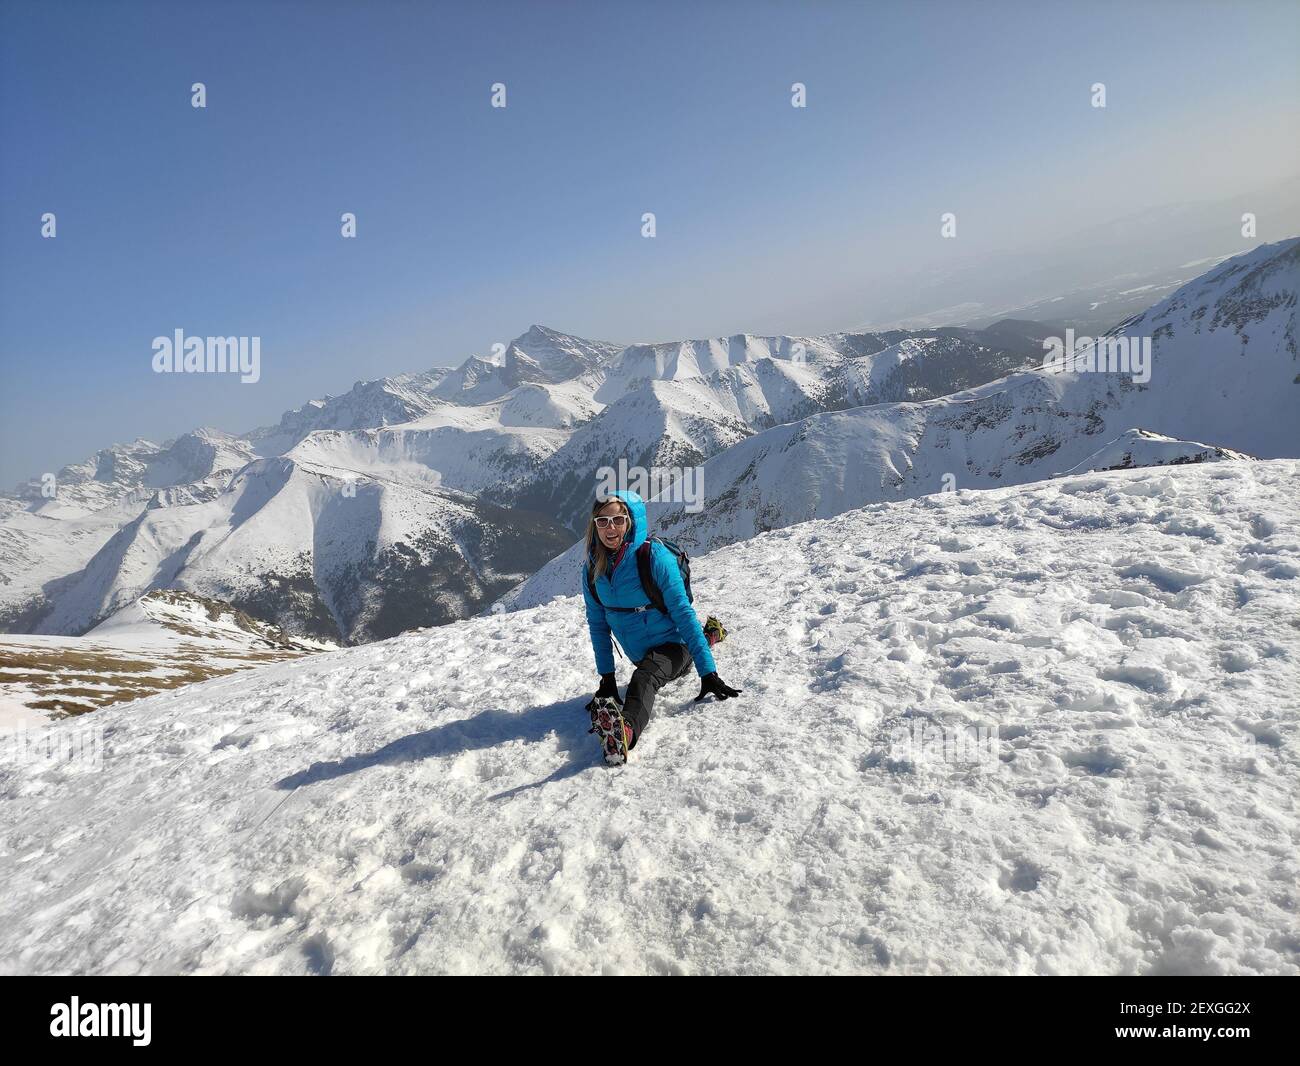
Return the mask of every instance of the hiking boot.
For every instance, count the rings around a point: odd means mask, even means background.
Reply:
[[[721,622],[715,616],[709,615],[704,625],[703,632],[710,648],[726,639],[727,633]]]
[[[602,697],[593,701],[593,706],[590,712],[592,723],[591,731],[597,734],[606,763],[610,765],[624,765],[627,761],[627,752],[632,746],[635,739],[632,726],[623,719],[620,705],[610,697]]]

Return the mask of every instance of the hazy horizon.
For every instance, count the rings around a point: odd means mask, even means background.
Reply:
[[[632,343],[751,333],[819,335],[975,303],[990,311],[1121,275],[1244,250],[1300,233],[1300,74],[1293,60],[1300,16],[1296,4],[1103,6],[826,4],[375,6],[311,5],[9,4],[0,7],[0,381],[0,489],[140,436],[160,441],[205,424],[236,433],[278,421],[281,412],[361,380],[455,364],[538,323],[598,340]],[[190,334],[262,337],[261,380],[153,374],[150,341],[179,327]],[[339,236],[343,211],[357,213],[357,239]],[[1240,214],[1258,213],[1257,236],[1240,235]],[[957,238],[940,237],[942,213],[957,215]],[[207,108],[191,108],[191,83],[206,85]],[[57,238],[41,238],[43,213],[57,214]],[[657,236],[641,237],[641,215],[655,212]],[[793,83],[807,85],[807,107],[791,107]],[[506,84],[507,107],[490,107],[495,82]],[[1095,82],[1106,84],[1106,108],[1089,100]]]

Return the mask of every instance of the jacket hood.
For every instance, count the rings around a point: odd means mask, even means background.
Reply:
[[[641,497],[635,492],[619,490],[609,493],[607,498],[617,498],[623,501],[628,509],[631,520],[631,531],[627,538],[629,552],[635,552],[648,537],[648,524],[645,504]]]

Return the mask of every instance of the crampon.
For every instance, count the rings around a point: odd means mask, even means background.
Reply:
[[[620,705],[613,699],[606,696],[594,700],[590,711],[592,723],[591,732],[596,734],[600,742],[605,761],[608,765],[622,765],[626,763],[631,740],[631,728],[623,719]]]

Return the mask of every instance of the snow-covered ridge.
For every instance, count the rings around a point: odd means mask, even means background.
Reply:
[[[992,379],[1033,362],[1042,328],[1009,322],[996,331],[942,330],[924,338],[900,332],[881,335],[836,334],[826,338],[735,338],[628,349],[613,365],[594,395],[611,401],[598,415],[582,425],[528,477],[511,487],[526,507],[552,515],[571,529],[579,529],[590,500],[597,469],[623,461],[634,467],[672,469],[698,465],[758,432],[821,412],[898,399],[924,400]],[[624,391],[610,400],[610,381]],[[628,361],[639,370],[627,372]]]
[[[214,429],[201,428],[159,445],[143,439],[103,449],[83,462],[65,466],[54,474],[52,497],[42,478],[35,478],[17,487],[9,499],[22,501],[32,512],[58,518],[81,518],[123,499],[147,502],[153,490],[196,484],[227,476],[256,456],[249,442]]]
[[[1136,428],[1123,434],[1067,472],[1071,474],[1086,473],[1095,471],[1230,460],[1250,460],[1255,457],[1228,449],[1211,446],[1192,441],[1183,441]]]
[[[695,560],[696,607],[720,615],[731,635],[716,651],[720,674],[744,693],[734,702],[695,704],[693,679],[668,686],[629,767],[613,772],[599,760],[582,708],[597,680],[577,598],[276,665],[94,713],[106,741],[101,773],[0,757],[0,969],[10,973],[911,973],[1300,974],[1293,924],[1300,675],[1300,461],[1276,459],[1116,471],[990,491],[959,491],[882,504],[775,531]]]
[[[311,432],[318,430],[353,430],[403,423],[434,409],[442,402],[436,394],[436,388],[449,372],[449,368],[437,368],[426,373],[356,382],[349,392],[341,396],[312,400],[300,407],[284,413],[278,425],[256,429],[246,435],[262,456],[285,453]]]
[[[124,642],[132,641],[144,644],[154,642],[173,643],[176,636],[192,642],[281,650],[314,651],[334,650],[338,645],[293,636],[226,603],[175,589],[151,591],[96,626],[86,635],[90,638],[106,638]]]

